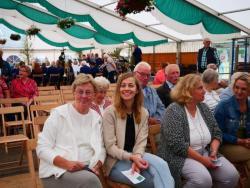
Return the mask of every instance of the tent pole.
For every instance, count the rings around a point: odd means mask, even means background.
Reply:
[[[231,70],[230,74],[232,75],[234,71],[234,65],[235,61],[234,63],[235,59],[235,39],[233,39],[232,42],[232,53],[231,66]]]
[[[175,47],[177,47],[176,58],[176,64],[180,65],[181,61],[181,42],[177,42],[177,46]]]
[[[244,70],[246,70],[246,69],[247,65],[246,67],[247,61],[247,50],[248,42],[246,37],[245,40],[244,45],[245,49],[244,62]]]
[[[155,44],[153,47],[153,71],[156,72],[156,67],[155,62],[156,64],[155,59]]]

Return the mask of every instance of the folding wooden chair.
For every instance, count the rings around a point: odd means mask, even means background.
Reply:
[[[73,93],[63,93],[65,94],[61,94],[61,96],[64,104],[65,103],[69,103],[74,101],[74,97]]]
[[[34,102],[36,105],[47,104],[62,104],[61,97],[60,95],[49,95],[47,96],[37,96],[34,98]]]
[[[71,86],[61,86],[60,93],[61,91],[61,96],[63,103],[66,103],[74,101],[74,97],[73,92]]]
[[[37,84],[37,86],[43,86],[44,78],[44,74],[33,74],[32,76],[35,81]]]
[[[20,98],[4,98],[0,99],[0,104],[1,108],[5,108],[4,107],[9,105],[14,106],[22,106],[24,105],[21,104],[26,103],[30,100],[26,97],[22,97]],[[30,126],[32,123],[30,119],[30,113],[29,106],[24,106],[24,112],[26,111],[27,113],[27,117],[24,117],[24,121],[25,125]],[[12,121],[14,122],[6,122],[6,126],[8,127],[11,126],[15,126],[20,124],[20,121],[14,121],[16,122]],[[31,130],[31,137],[33,136],[33,132]],[[15,120],[17,120],[16,118]]]
[[[148,133],[149,131],[148,136],[149,146],[152,154],[156,154],[157,152],[157,144],[155,136],[156,138],[156,134],[157,136],[160,132],[160,124],[156,124],[154,125],[149,125],[149,129]]]
[[[49,91],[56,90],[55,86],[45,86],[41,87],[38,87],[38,91],[46,91],[44,90]]]
[[[112,188],[133,188],[133,187],[129,185],[116,182],[112,181],[107,178],[106,181],[108,186]]]
[[[60,74],[58,73],[56,74],[50,74],[49,77],[48,85],[51,86],[51,85],[58,86],[60,85]]]
[[[54,95],[60,95],[60,90],[42,90],[40,91],[39,92],[39,96],[43,96]]]
[[[67,85],[65,86],[60,86],[60,90],[71,90],[72,92],[72,86],[71,85]]]
[[[37,140],[38,136],[39,131],[40,133],[41,128],[44,124],[48,117],[51,109],[52,109],[60,105],[61,104],[48,104],[46,105],[31,105],[30,107],[32,122],[34,132],[34,136]],[[45,112],[47,113],[42,113]]]
[[[10,107],[0,108],[0,114],[2,117],[3,133],[4,137],[3,137],[2,136],[3,142],[5,139],[3,138],[11,135],[8,135],[7,132],[7,128],[12,127],[10,126],[21,127],[23,131],[23,136],[19,136],[20,138],[24,138],[27,136],[26,133],[26,127],[24,121],[24,110],[23,106],[18,106],[16,107]],[[5,116],[10,114],[19,114],[21,116],[21,120],[16,120],[7,121]],[[8,143],[6,139],[5,149],[6,153],[8,153],[7,143]],[[17,133],[19,134],[18,129]],[[24,135],[25,137],[23,137]],[[15,136],[14,138],[16,138]]]

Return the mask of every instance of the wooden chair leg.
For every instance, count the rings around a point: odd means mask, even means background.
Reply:
[[[19,163],[20,167],[22,165],[23,159],[24,151],[26,148],[26,142],[23,142],[21,148],[22,146],[21,151]]]
[[[29,170],[31,179],[32,185],[33,188],[37,188],[36,177],[34,164],[32,152],[32,147],[34,147],[29,145],[33,143],[28,142],[30,141],[29,140],[25,142],[26,146],[27,157]]]

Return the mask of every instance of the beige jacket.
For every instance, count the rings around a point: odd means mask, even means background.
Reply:
[[[113,105],[112,105],[105,109],[105,111],[103,117],[103,130],[104,142],[107,154],[107,157],[104,164],[105,166],[106,173],[108,176],[113,166],[116,162],[118,160],[129,160],[130,157],[132,153],[130,153],[124,150],[125,139],[126,125],[126,117],[125,119],[121,119],[118,115]],[[147,111],[144,107],[142,110],[142,117],[140,125],[135,123],[135,144],[133,150],[133,154],[139,154],[143,155],[144,153],[147,142],[148,130],[148,113]]]

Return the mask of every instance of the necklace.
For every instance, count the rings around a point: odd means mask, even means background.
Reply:
[[[190,119],[193,126],[198,134],[200,138],[201,148],[201,152],[202,156],[204,154],[205,144],[205,134],[203,128],[201,124],[200,116],[198,110],[198,109],[196,106],[196,111],[194,117],[192,115],[186,107],[185,107],[187,115],[188,115],[189,119]]]

